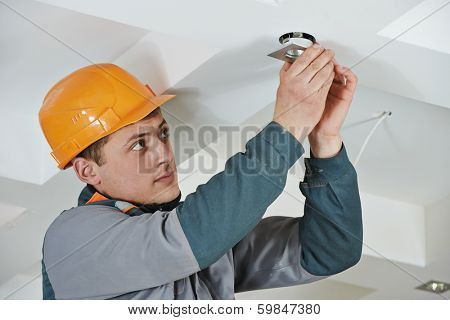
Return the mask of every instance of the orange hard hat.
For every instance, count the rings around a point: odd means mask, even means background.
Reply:
[[[113,64],[93,64],[80,69],[68,75],[53,86],[46,95],[39,113],[39,121],[44,134],[52,150],[51,154],[57,162],[60,169],[65,169],[71,166],[71,160],[78,154],[91,144],[125,126],[140,120],[164,103],[176,96],[174,95],[164,95],[156,96],[150,86],[142,84],[139,80],[122,68]]]

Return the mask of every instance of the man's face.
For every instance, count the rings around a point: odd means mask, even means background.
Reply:
[[[103,156],[106,162],[97,168],[100,179],[100,184],[96,186],[99,190],[114,198],[137,203],[163,203],[175,199],[180,192],[177,179],[176,163],[168,137],[169,127],[159,110],[152,116],[125,127],[111,134],[107,142],[103,147]]]

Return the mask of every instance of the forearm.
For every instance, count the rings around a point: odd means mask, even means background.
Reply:
[[[358,187],[356,170],[348,159],[345,147],[342,142],[341,150],[333,157],[325,159],[315,158],[313,154],[310,159],[305,159],[307,170],[304,181],[300,183],[300,188],[306,199],[304,213],[299,226],[300,242],[302,246],[301,261],[302,266],[310,273],[316,275],[329,275],[338,273],[356,264],[360,259],[362,248],[362,212]]]
[[[288,170],[301,156],[304,152],[302,145],[276,122],[272,122],[256,136],[247,142],[245,152],[234,154],[226,163],[224,171],[217,174],[205,184],[199,186],[195,192],[187,196],[184,202],[177,209],[181,225],[200,266],[204,268],[214,262],[230,249],[250,231],[255,227],[264,214],[268,206],[277,198],[284,188]]]

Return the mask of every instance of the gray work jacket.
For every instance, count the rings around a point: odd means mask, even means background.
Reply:
[[[271,122],[257,135],[246,143],[246,152],[236,154],[228,159],[224,170],[214,176],[171,210],[161,210],[146,212],[145,208],[122,201],[104,198],[99,201],[91,201],[99,195],[94,192],[79,202],[79,206],[63,211],[48,228],[44,241],[42,262],[44,299],[233,299],[236,292],[288,286],[313,282],[348,269],[360,260],[362,247],[362,218],[356,171],[348,159],[344,145],[335,157],[323,159],[305,158],[306,169],[305,178],[298,186],[306,198],[303,217],[274,216],[261,219],[267,208],[279,195],[285,186],[287,171],[304,153],[302,145],[276,122]]]

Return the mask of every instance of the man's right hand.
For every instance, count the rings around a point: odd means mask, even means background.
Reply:
[[[277,91],[277,98],[275,107],[273,120],[277,122],[297,138],[301,143],[306,138],[320,120],[325,107],[326,98],[334,77],[334,65],[332,61],[334,54],[333,50],[325,49],[317,45],[313,45],[304,51],[293,63],[285,62],[280,71],[280,84]]]

